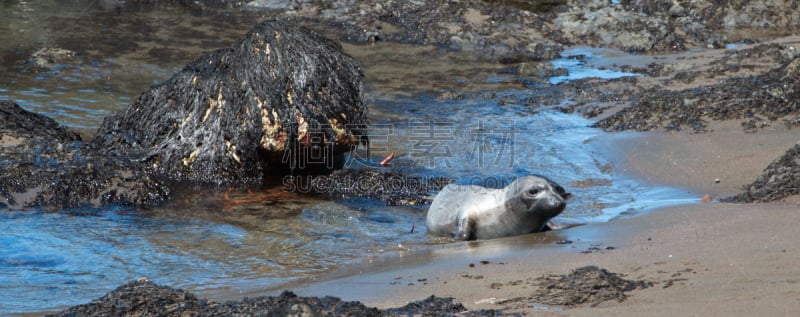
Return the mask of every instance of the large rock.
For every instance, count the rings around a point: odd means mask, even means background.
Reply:
[[[258,182],[267,174],[279,175],[316,166],[326,169],[336,168],[341,162],[341,155],[361,143],[366,143],[366,109],[362,96],[362,74],[353,59],[342,53],[340,45],[304,27],[273,21],[259,24],[232,47],[212,52],[193,61],[170,79],[144,93],[127,109],[106,119],[91,143],[96,146],[120,153],[142,152],[140,159],[156,172],[178,181],[191,181],[221,184],[250,183]]]
[[[50,118],[29,112],[10,101],[0,102],[0,208],[50,207],[65,208],[118,204],[145,207],[157,205],[169,200],[175,187],[188,184],[259,185],[266,175],[336,169],[345,153],[361,143],[366,143],[366,109],[362,97],[362,74],[352,58],[342,53],[339,45],[305,28],[280,22],[260,23],[242,40],[231,47],[210,53],[192,62],[169,80],[145,92],[128,109],[107,118],[91,142],[83,142],[78,134],[63,127]]]

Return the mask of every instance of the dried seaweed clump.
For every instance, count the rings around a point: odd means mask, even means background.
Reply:
[[[576,306],[587,302],[595,305],[609,300],[624,301],[628,296],[624,293],[640,288],[646,288],[652,286],[651,282],[629,280],[623,279],[620,275],[595,266],[583,266],[566,275],[547,276],[539,278],[540,287],[531,299],[536,302],[547,305]]]
[[[788,150],[785,154],[768,165],[762,173],[753,183],[746,187],[746,191],[737,195],[723,199],[722,201],[731,202],[749,203],[754,202],[768,202],[777,200],[792,195],[800,194],[800,144],[796,144]]]
[[[402,307],[382,310],[354,301],[344,301],[336,297],[301,297],[287,290],[277,296],[264,296],[220,303],[206,300],[186,291],[142,280],[128,283],[87,304],[78,305],[48,316],[64,317],[69,316],[153,316],[174,317],[197,316],[368,316],[496,316],[499,312],[491,310],[467,311],[463,305],[454,299],[431,296],[423,300],[410,303]]]

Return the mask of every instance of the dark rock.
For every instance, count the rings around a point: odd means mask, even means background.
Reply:
[[[257,183],[267,174],[285,175],[292,168],[301,169],[305,166],[291,164],[315,163],[329,170],[337,167],[343,154],[366,140],[366,108],[362,99],[361,82],[362,74],[352,58],[342,53],[339,45],[306,28],[282,22],[273,21],[259,24],[240,41],[229,48],[216,51],[195,60],[170,79],[144,93],[127,109],[106,119],[92,141],[93,145],[118,153],[142,152],[140,159],[158,173],[174,180],[221,184]],[[311,162],[316,154],[320,155],[319,161]]]
[[[681,50],[691,47],[721,48],[732,41],[741,42],[747,39],[735,38],[741,29],[767,29],[788,34],[800,24],[797,6],[792,0],[778,0],[761,3],[749,1],[675,1],[669,0],[643,1],[623,0],[616,4],[606,0],[490,1],[434,1],[430,0],[377,2],[360,0],[295,0],[287,1],[265,0],[243,1],[235,0],[100,0],[101,7],[131,9],[165,6],[176,6],[200,13],[236,8],[243,4],[266,11],[269,16],[302,20],[325,30],[326,34],[347,42],[372,43],[387,41],[441,46],[448,49],[468,51],[492,60],[522,60],[551,59],[557,57],[564,45],[584,45],[614,47],[636,52],[651,52]],[[75,0],[83,5],[87,0]]]
[[[11,101],[5,100],[0,100],[0,120],[3,124],[0,127],[0,146],[4,147],[21,146],[33,146],[37,143],[50,141],[65,142],[81,141],[81,137],[77,133],[62,126],[51,118],[24,110],[17,104]]]
[[[49,118],[26,111],[12,102],[0,100],[0,121],[4,122],[0,129],[0,202],[8,208],[41,207],[55,207],[66,208],[112,204],[119,204],[146,207],[162,203],[169,197],[170,191],[163,183],[155,179],[137,164],[123,157],[108,156],[87,146],[77,133],[68,130]]]
[[[768,202],[778,200],[788,196],[800,194],[800,144],[796,144],[788,150],[785,154],[769,164],[759,177],[751,184],[745,187],[746,191],[737,195],[721,199],[724,202]]]

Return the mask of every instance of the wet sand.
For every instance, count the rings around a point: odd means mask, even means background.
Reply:
[[[693,194],[701,196],[708,195],[716,199],[734,195],[742,192],[742,187],[749,184],[759,176],[768,164],[785,153],[786,149],[800,141],[800,131],[787,129],[778,125],[769,126],[756,133],[746,133],[741,127],[740,120],[719,122],[709,122],[709,128],[712,132],[699,134],[690,132],[656,132],[627,134],[623,140],[611,141],[609,146],[620,150],[615,155],[616,173],[627,174],[650,183],[685,188]]]
[[[800,313],[800,248],[795,241],[800,241],[800,197],[795,196],[783,201],[766,204],[698,203],[658,210],[642,215],[548,233],[469,243],[457,243],[406,259],[393,259],[378,272],[371,272],[295,288],[299,295],[336,296],[378,307],[394,307],[432,295],[455,297],[470,309],[503,309],[505,313],[517,311],[538,315],[571,316],[667,315],[788,316]],[[795,131],[779,129],[762,134],[740,134],[720,124],[714,132],[700,134],[656,132],[635,138],[618,138],[616,146],[621,149],[615,165],[622,172],[648,180],[682,187],[699,194],[730,195],[757,177],[763,167],[799,139]],[[596,265],[631,279],[653,281],[654,287],[632,291],[625,302],[612,301],[572,308],[543,306],[525,299],[537,288],[535,278],[552,274],[565,274],[584,265]]]

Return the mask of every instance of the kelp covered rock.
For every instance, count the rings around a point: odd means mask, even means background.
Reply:
[[[119,204],[142,206],[150,206],[162,203],[169,197],[170,190],[161,182],[155,179],[140,166],[123,157],[110,156],[89,147],[83,142],[78,134],[65,128],[50,118],[27,111],[10,101],[0,101],[0,153],[0,208],[47,207],[69,208],[90,205]]]
[[[107,118],[91,141],[83,142],[78,134],[63,127],[50,118],[29,112],[10,101],[0,101],[0,208],[50,207],[64,208],[118,204],[146,207],[160,204],[170,199],[174,187],[182,184],[259,185],[267,174],[281,175],[301,171],[327,171],[338,168],[344,153],[361,143],[366,143],[366,110],[362,96],[362,74],[353,59],[342,53],[339,45],[305,28],[281,22],[266,22],[257,25],[245,38],[229,48],[212,52],[193,61],[171,79],[145,92],[125,110]]]
[[[285,174],[291,168],[301,169],[311,167],[302,165],[309,162],[330,170],[340,164],[339,158],[353,147],[366,141],[366,109],[362,97],[362,74],[353,59],[342,53],[339,45],[304,27],[274,21],[259,24],[232,47],[212,52],[193,61],[170,79],[144,93],[127,109],[106,119],[92,141],[93,145],[119,153],[141,152],[141,160],[155,171],[178,181],[192,181],[224,184],[259,182],[265,174]]]

